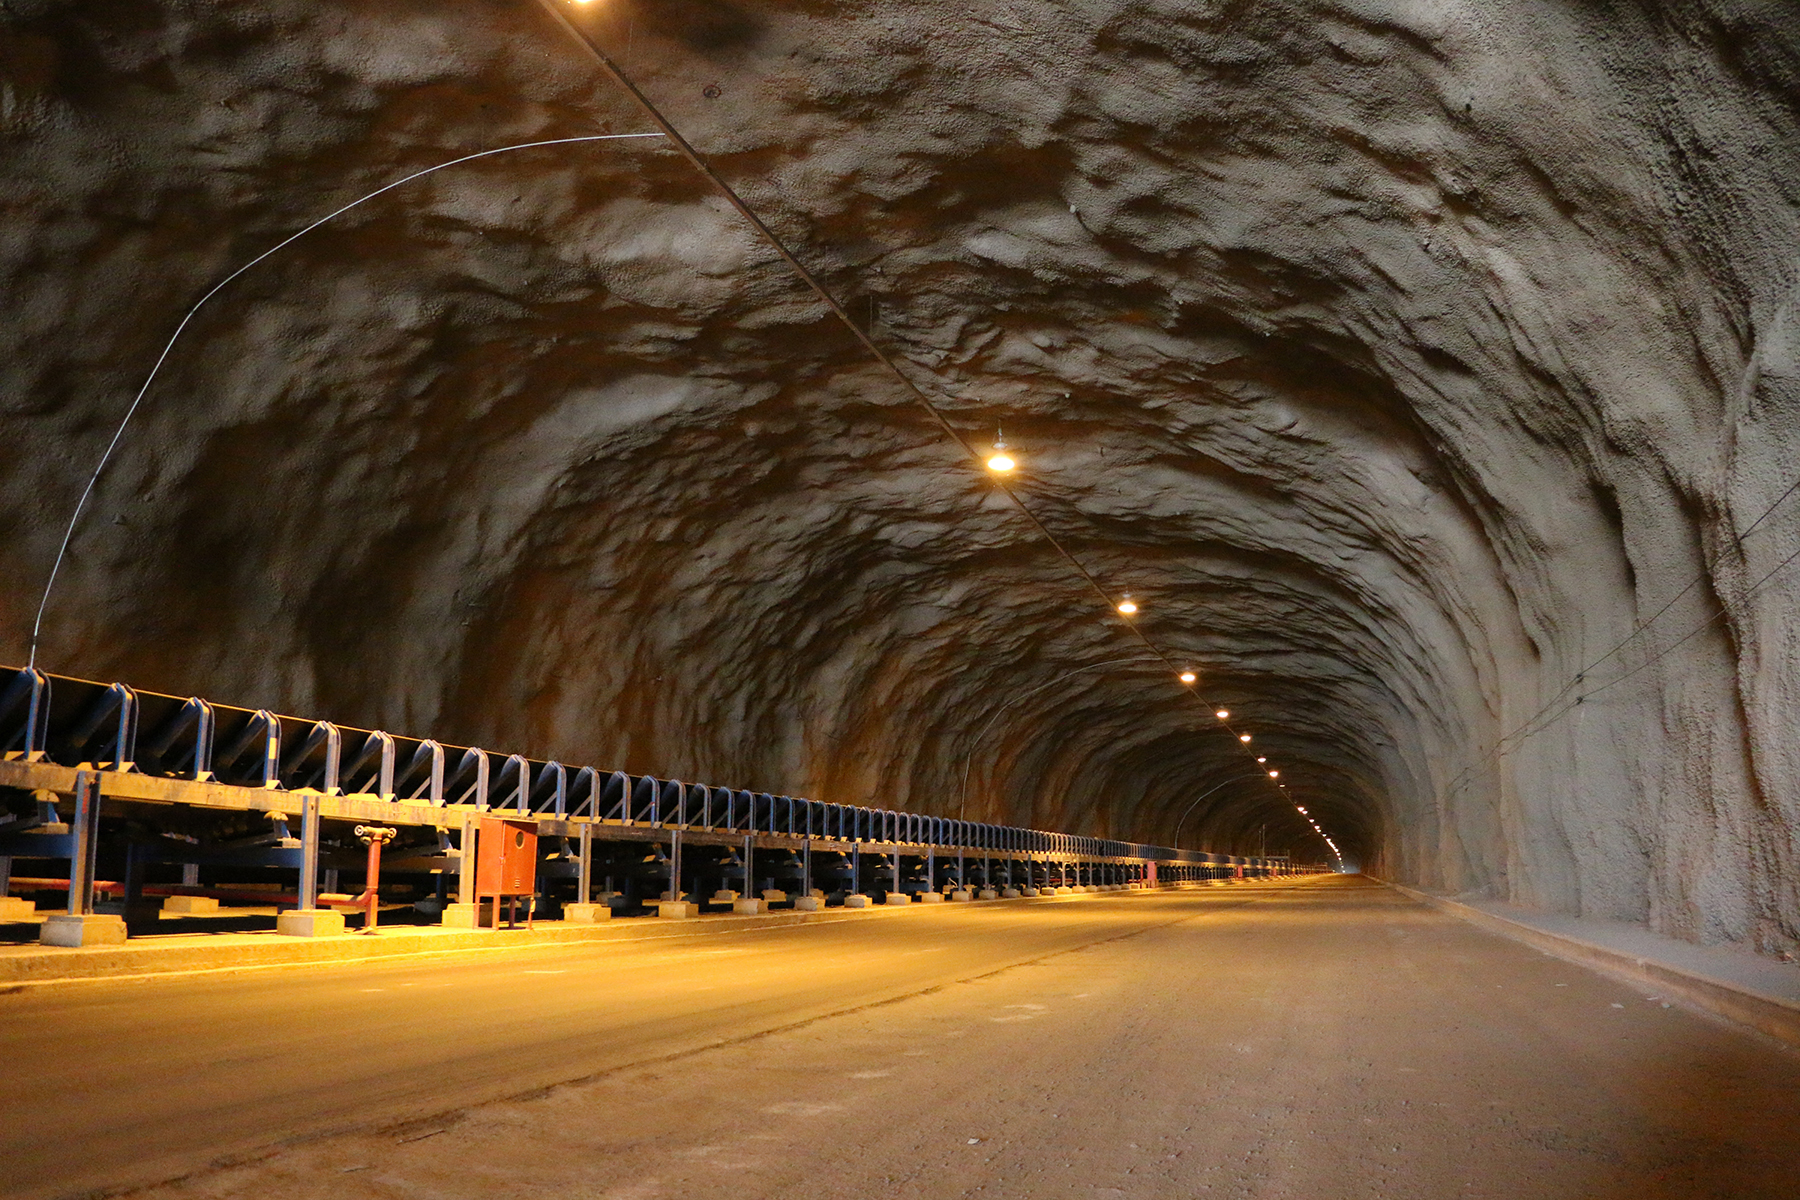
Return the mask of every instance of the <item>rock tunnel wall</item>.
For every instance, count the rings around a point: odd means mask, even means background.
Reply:
[[[1787,3],[1356,2],[608,0],[570,8],[978,445],[1003,423],[1026,502],[1109,588],[1141,599],[1140,630],[1202,676],[1197,704],[676,154],[654,140],[524,150],[437,173],[366,203],[237,279],[194,317],[97,487],[47,615],[40,662],[51,669],[665,775],[1158,841],[1229,850],[1323,851],[1206,711],[1226,703],[1352,860],[1399,880],[1780,949],[1800,930],[1795,592],[1800,498],[1763,515],[1800,475],[1800,17]],[[23,661],[38,593],[86,476],[182,313],[218,279],[313,219],[411,171],[502,144],[650,127],[532,2],[8,0],[0,11],[0,390],[7,444],[0,484],[0,656]]]

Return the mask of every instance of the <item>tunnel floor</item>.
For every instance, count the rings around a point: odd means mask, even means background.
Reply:
[[[1649,994],[1475,929],[1362,879],[1332,876],[1295,885],[1075,898],[1066,902],[936,908],[890,919],[634,944],[24,990],[0,997],[0,1048],[27,1103],[0,1136],[8,1193],[45,1197],[161,1180],[145,1193],[170,1197],[869,1197],[874,1196],[1791,1197],[1800,1174],[1800,1056]]]

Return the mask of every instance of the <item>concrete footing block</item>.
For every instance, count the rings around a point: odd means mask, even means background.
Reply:
[[[984,887],[978,891],[976,898],[980,900],[993,900],[999,898],[996,889]]]
[[[912,902],[911,898],[903,892],[890,892],[885,897],[884,904],[891,906],[909,906]]]
[[[476,904],[449,903],[445,905],[440,917],[439,924],[444,927],[455,928],[476,928]]]
[[[940,903],[944,901],[944,897],[943,893],[935,891],[921,892],[918,897],[919,902],[924,903]]]
[[[949,896],[949,900],[953,902],[968,902],[973,900],[973,894],[969,889],[960,888],[952,891]]]
[[[1019,889],[1019,894],[1029,899],[1037,897],[1040,893],[1039,889],[1032,886],[1027,886]]]
[[[740,899],[740,893],[734,890],[720,889],[710,897],[710,903],[721,905],[733,904]]]
[[[766,904],[773,904],[785,902],[790,898],[784,890],[771,888],[762,890],[761,897]]]
[[[656,902],[657,916],[664,919],[691,919],[698,916],[698,906],[690,902],[675,900],[664,900]]]
[[[793,906],[795,911],[802,911],[811,912],[820,910],[824,904],[823,900],[815,896],[799,896],[794,899]]]
[[[733,902],[733,912],[740,915],[759,915],[765,911],[766,905],[763,900],[755,898],[741,898]]]
[[[1008,886],[1001,891],[1000,896],[1006,899],[1019,898],[1022,894],[1021,890],[1016,887]]]
[[[571,903],[563,906],[563,921],[574,924],[593,924],[611,919],[613,914],[610,906],[602,903]]]
[[[872,902],[869,896],[862,894],[852,894],[845,897],[843,907],[859,909],[870,907]]]
[[[0,923],[15,922],[33,919],[36,914],[35,902],[16,897],[0,897]]]
[[[277,933],[285,936],[308,937],[334,936],[345,934],[345,919],[342,913],[327,909],[315,909],[311,910],[293,909],[279,913],[277,919]]]
[[[182,914],[186,915],[217,914],[220,908],[219,901],[211,897],[179,895],[165,897],[160,910],[166,914]]]
[[[126,927],[122,916],[93,914],[87,915],[54,914],[46,918],[40,934],[40,943],[47,946],[74,947],[124,944],[127,939]]]

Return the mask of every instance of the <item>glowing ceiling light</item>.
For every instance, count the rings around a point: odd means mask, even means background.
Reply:
[[[1221,708],[1215,712],[1216,718],[1222,721],[1227,720],[1230,716],[1229,710]]]
[[[1266,756],[1259,756],[1256,761],[1260,764],[1267,762]]]
[[[1307,810],[1303,807],[1297,806],[1297,811],[1304,815],[1307,815]]]
[[[1185,684],[1192,684],[1196,682],[1197,676],[1195,672],[1190,670],[1182,672],[1179,676],[1180,681]]]
[[[1279,771],[1275,769],[1268,770],[1269,777],[1273,779],[1279,777]]]
[[[1252,740],[1252,736],[1248,733],[1239,734],[1239,739],[1241,743],[1248,743]]]
[[[1128,616],[1135,614],[1139,611],[1139,607],[1133,600],[1129,594],[1126,594],[1117,605],[1117,610],[1120,614]]]
[[[1012,471],[1017,465],[1015,460],[1006,453],[1007,447],[1001,429],[997,427],[995,440],[992,447],[993,453],[986,460],[987,469],[1002,474]]]

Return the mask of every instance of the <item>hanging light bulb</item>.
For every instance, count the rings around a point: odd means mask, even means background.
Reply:
[[[1139,612],[1139,607],[1127,592],[1117,605],[1117,610],[1121,615],[1130,616]]]
[[[986,460],[987,469],[1002,474],[1012,471],[1016,466],[1015,460],[1006,453],[1007,448],[1001,428],[997,426],[996,437],[992,447],[993,453]]]
[[[1280,774],[1279,770],[1271,769],[1268,772],[1269,777],[1273,779],[1277,778]]]
[[[1252,739],[1252,735],[1248,733],[1239,734],[1239,739],[1241,743],[1249,743]]]
[[[1260,764],[1267,762],[1266,756],[1259,756],[1256,761]]]
[[[1182,672],[1179,676],[1180,681],[1185,684],[1192,684],[1196,682],[1197,678],[1196,673],[1191,670],[1187,670]]]
[[[1222,721],[1227,720],[1230,716],[1229,710],[1222,708],[1215,712],[1216,718]]]

